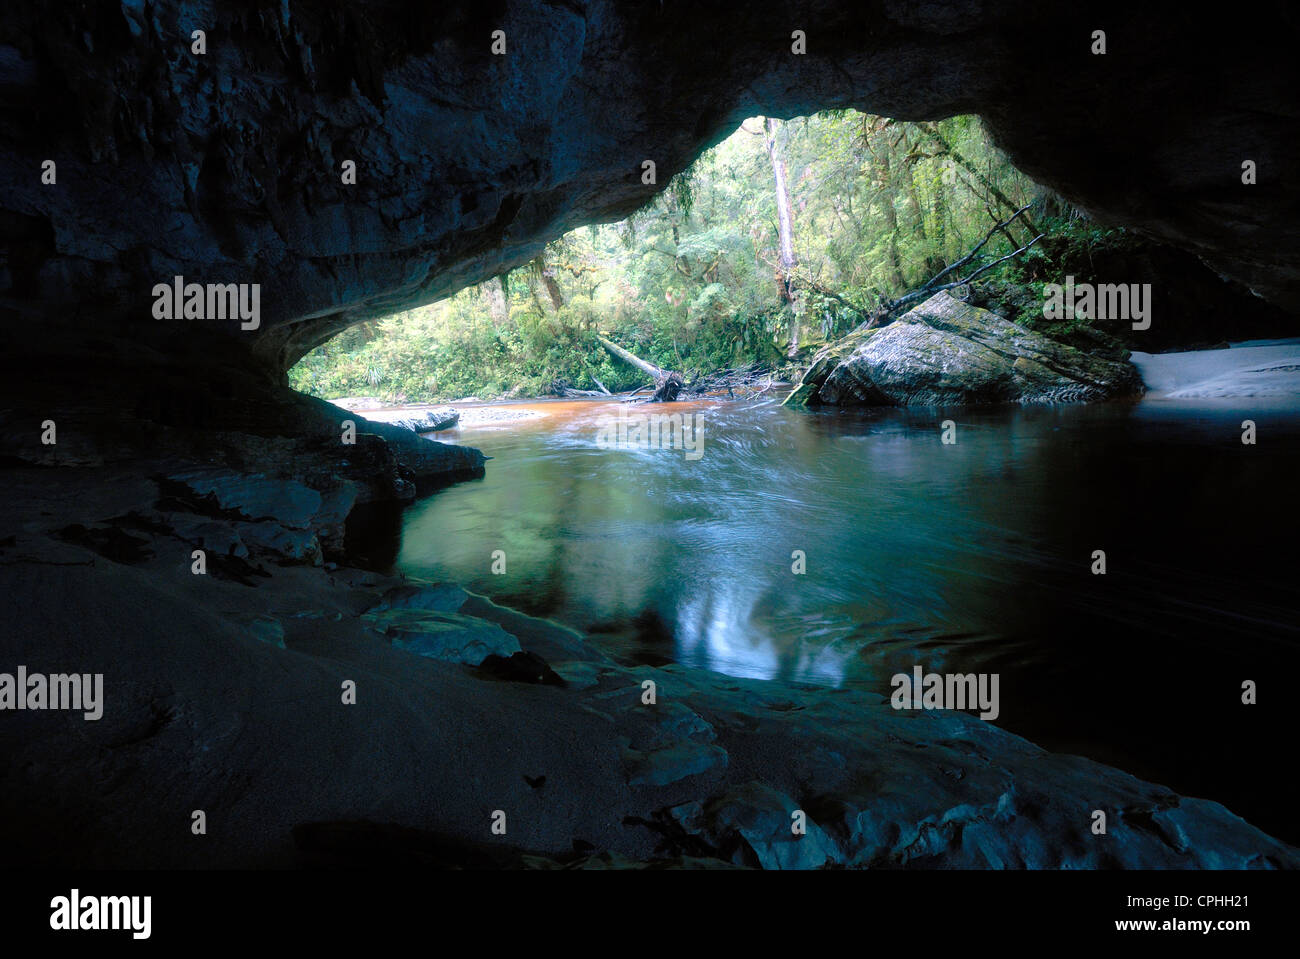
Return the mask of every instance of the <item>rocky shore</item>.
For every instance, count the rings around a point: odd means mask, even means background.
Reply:
[[[157,463],[98,469],[9,469],[0,536],[0,588],[9,599],[4,646],[11,667],[104,673],[104,718],[88,723],[79,714],[27,712],[0,724],[0,822],[11,861],[122,867],[405,863],[558,868],[644,865],[794,867],[1262,868],[1300,866],[1300,852],[1260,832],[1214,801],[1187,798],[1087,759],[1051,753],[963,712],[895,711],[884,695],[747,680],[671,665],[658,668],[620,664],[575,631],[505,609],[451,584],[419,583],[335,563],[331,536],[318,551],[303,543],[340,518],[339,504],[267,478]],[[1107,812],[1107,834],[1091,834],[1092,811]],[[190,833],[195,809],[206,813],[207,835]],[[806,814],[806,835],[790,833],[795,811]],[[206,574],[193,572],[194,549],[206,550]]]

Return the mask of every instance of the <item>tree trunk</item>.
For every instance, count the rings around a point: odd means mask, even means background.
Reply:
[[[902,165],[906,201],[913,223],[913,232],[923,241],[927,239],[923,212],[911,164],[905,161]]]
[[[889,234],[888,250],[893,283],[895,291],[902,291],[907,287],[902,273],[898,247],[898,222],[894,202],[894,191],[891,181],[891,174],[888,147],[886,143],[882,148],[872,151],[872,156],[881,185],[879,193],[881,210],[884,216],[886,230]]]
[[[629,351],[598,334],[597,339],[603,347],[615,357],[644,372],[654,380],[655,386],[653,401],[666,402],[675,400],[684,386],[684,380],[681,374],[660,368],[636,356]]]
[[[544,255],[539,255],[535,262],[537,273],[546,289],[554,310],[559,311],[564,305],[564,300],[558,283],[550,273],[545,261]]]
[[[504,287],[500,277],[494,277],[483,285],[482,289],[487,300],[489,312],[495,322],[499,325],[504,324],[508,318],[508,309]]]
[[[770,117],[765,119],[764,132],[765,145],[773,168],[778,225],[778,235],[780,266],[779,284],[783,300],[791,309],[791,339],[788,354],[791,358],[797,355],[799,339],[799,319],[794,307],[794,271],[798,264],[793,242],[793,215],[789,193],[787,170],[778,139],[779,121]]]
[[[948,228],[948,221],[949,215],[946,201],[945,190],[941,187],[935,190],[932,203],[932,208],[935,224],[935,233],[931,238],[936,241],[938,252],[929,254],[926,262],[927,270],[932,273],[942,269],[948,261],[949,233]]]

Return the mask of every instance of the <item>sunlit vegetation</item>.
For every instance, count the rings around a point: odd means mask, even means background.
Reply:
[[[874,307],[918,286],[969,251],[992,227],[1028,203],[1030,210],[995,234],[983,254],[989,261],[1021,247],[1041,231],[1053,238],[983,277],[1005,286],[1036,281],[1063,244],[1104,242],[1107,235],[1021,175],[995,146],[976,117],[959,117],[932,123],[899,122],[843,110],[783,122],[756,117],[702,156],[641,211],[622,223],[578,229],[552,243],[532,263],[438,303],[352,328],[305,357],[290,373],[294,387],[320,396],[371,395],[398,401],[545,395],[559,386],[618,390],[643,384],[644,376],[609,356],[594,336],[598,332],[661,367],[688,372],[756,364],[790,369],[821,345],[855,328]]]

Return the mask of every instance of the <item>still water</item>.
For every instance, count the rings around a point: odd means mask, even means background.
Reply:
[[[413,575],[457,581],[500,602],[592,633],[612,655],[629,662],[680,662],[733,675],[889,691],[889,676],[920,664],[928,671],[999,673],[1002,709],[997,724],[1054,750],[1087,755],[1194,796],[1217,799],[1267,831],[1295,843],[1292,705],[1300,657],[1300,607],[1294,546],[1300,541],[1300,415],[1292,398],[1168,400],[1051,407],[939,410],[791,411],[773,401],[673,403],[672,412],[702,415],[703,441],[697,456],[681,449],[609,449],[599,434],[621,405],[607,402],[535,403],[542,419],[451,434],[491,456],[485,479],[444,490],[407,511],[397,567]],[[1259,706],[1241,704],[1242,681],[1259,683]],[[1257,443],[1242,444],[1242,420],[1256,422]],[[956,443],[941,442],[941,423],[954,421]],[[505,551],[506,573],[492,574],[495,550]],[[1106,574],[1093,574],[1097,549],[1105,552]]]

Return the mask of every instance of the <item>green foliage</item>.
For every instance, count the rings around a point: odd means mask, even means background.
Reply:
[[[1073,275],[1077,282],[1096,282],[1099,278],[1096,263],[1127,254],[1140,255],[1141,241],[1121,228],[1103,227],[1083,214],[1058,202],[1038,211],[1037,225],[1046,238],[1020,257],[1001,268],[985,286],[985,305],[1028,328],[1069,341],[1086,328],[1096,324],[1083,318],[1048,319],[1043,316],[1044,284],[1051,282],[1061,283],[1067,275]]]
[[[365,394],[399,402],[542,395],[559,380],[577,388],[623,390],[644,384],[643,375],[609,356],[595,338],[598,331],[659,366],[690,372],[751,363],[781,364],[797,324],[803,355],[859,325],[861,312],[917,286],[975,245],[996,221],[1040,192],[996,150],[976,118],[960,117],[935,123],[906,123],[840,110],[784,122],[779,135],[793,211],[796,297],[793,308],[781,296],[774,173],[759,121],[750,121],[680,174],[649,204],[623,223],[583,227],[550,244],[540,258],[510,275],[461,292],[439,303],[354,327],[305,357],[289,374],[295,388],[328,398]],[[1049,219],[1070,246],[1109,241],[1109,234],[1066,210]],[[1054,254],[1036,247],[1024,261],[1000,267],[985,278],[1027,283],[1055,263]],[[1031,238],[1019,222],[990,242],[985,251],[992,260]]]

